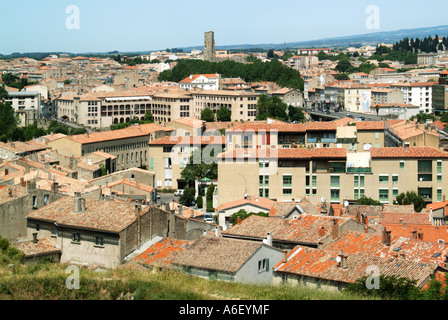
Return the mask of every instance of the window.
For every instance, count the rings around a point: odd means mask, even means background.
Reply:
[[[57,229],[55,228],[52,229],[51,237],[57,237]]]
[[[81,241],[81,237],[80,233],[72,233],[72,242],[76,243],[80,243]]]
[[[292,195],[292,189],[283,189],[283,195],[287,195],[285,196],[289,195]]]
[[[442,189],[437,189],[437,201],[440,202],[442,201]]]
[[[37,196],[33,196],[33,209],[37,209],[38,208],[37,205]]]
[[[380,189],[379,192],[379,201],[382,202],[388,202],[389,200],[389,190],[387,189]]]
[[[437,181],[438,183],[442,183],[442,175],[437,175]]]
[[[312,176],[312,187],[317,187],[317,176]]]
[[[375,139],[379,139],[380,137],[380,136],[379,132],[375,132]]]
[[[438,160],[440,161],[437,161],[437,172],[438,174],[442,174],[442,161]]]
[[[340,177],[338,176],[331,176],[331,187],[334,188],[339,188],[340,186]]]
[[[104,237],[100,236],[96,236],[95,239],[95,245],[98,246],[103,246],[104,244]]]
[[[291,187],[292,185],[292,176],[290,175],[284,175],[283,178],[283,186],[286,187]]]
[[[382,184],[387,184],[389,181],[389,176],[385,175],[380,175],[379,178],[379,183]]]
[[[396,198],[399,194],[399,190],[397,189],[393,189],[393,198]]]
[[[400,161],[400,170],[404,170],[405,166],[405,162],[404,161]]]
[[[264,272],[269,271],[269,259],[264,259],[259,261],[258,262],[258,272],[260,273]]]
[[[44,206],[48,204],[49,196],[50,195],[44,195]]]
[[[392,182],[394,183],[398,183],[398,175],[393,175],[392,178]]]
[[[340,190],[331,190],[331,201],[339,201],[340,199]]]
[[[354,186],[355,188],[359,187],[359,176],[354,176]]]

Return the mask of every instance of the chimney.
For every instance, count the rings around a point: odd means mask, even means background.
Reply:
[[[22,187],[26,187],[26,183],[25,182],[24,177],[21,177],[20,179],[20,183]]]
[[[140,204],[136,204],[135,207],[135,216],[137,217],[141,214],[141,210],[142,208]]]
[[[218,236],[218,238],[221,237],[221,229],[218,225],[215,230],[215,234],[217,238]]]
[[[270,246],[274,245],[273,244],[272,234],[270,233],[271,232],[267,233],[267,239],[266,244]]]
[[[333,219],[332,222],[333,222],[332,227],[332,236],[333,240],[336,240],[338,237],[338,221],[337,219]]]
[[[190,212],[190,217],[193,218],[194,218],[194,211],[192,208]]]
[[[323,226],[319,229],[318,233],[319,237],[323,237],[325,234],[325,229]]]
[[[75,192],[74,197],[74,213],[78,213],[81,212],[81,201],[80,194],[79,192]]]
[[[183,207],[184,206],[180,205],[178,207],[178,212],[179,216],[183,216]]]
[[[401,253],[400,254],[400,258],[404,260],[406,260],[406,254],[407,253],[403,252]]]
[[[285,263],[287,263],[287,250],[282,250],[283,254],[283,258],[282,262]]]
[[[206,236],[207,234],[207,230],[205,229],[203,229],[203,236]]]
[[[240,224],[241,222],[241,217],[238,217],[237,222],[237,224]]]
[[[59,187],[58,182],[55,182],[55,180],[52,184],[52,190],[53,192],[57,192],[59,191]]]
[[[33,243],[37,243],[38,241],[38,233],[34,233],[32,234],[33,236],[33,240],[32,241]]]
[[[385,246],[390,246],[391,242],[391,231],[387,231],[384,227],[382,230],[382,241]]]
[[[5,168],[4,173],[5,176],[9,175],[9,169]]]

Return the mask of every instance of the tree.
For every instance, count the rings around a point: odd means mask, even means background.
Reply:
[[[197,207],[200,209],[204,208],[203,207],[203,198],[202,196],[198,196],[197,199]]]
[[[288,108],[288,116],[290,121],[295,122],[299,122],[301,123],[305,121],[305,116],[303,112],[303,109],[301,108],[290,106]]]
[[[409,205],[413,204],[415,212],[420,212],[426,207],[426,203],[423,197],[415,192],[416,191],[407,191],[406,193],[402,193],[397,196],[396,199],[396,203],[399,205]]]
[[[201,120],[203,121],[210,122],[214,122],[215,120],[215,115],[213,111],[209,108],[205,108],[201,113]]]
[[[15,129],[17,125],[17,121],[14,110],[10,104],[8,103],[0,103],[0,136],[2,137],[2,141],[8,140],[10,133]]]
[[[195,198],[195,188],[193,187],[187,187],[179,199],[179,203],[183,205],[188,207],[191,206]]]
[[[151,112],[152,111],[147,111],[145,114],[144,118],[144,122],[149,123],[154,123],[154,118]]]
[[[206,198],[206,204],[207,212],[212,212],[214,211],[213,204],[213,196],[215,189],[215,187],[213,183],[212,182],[208,188],[207,187]]]
[[[345,73],[351,68],[353,67],[349,60],[345,59],[342,60],[341,59],[335,68],[338,72]]]
[[[271,49],[270,49],[267,54],[267,58],[269,59],[273,59],[275,56],[275,54],[273,50]]]
[[[230,121],[231,121],[231,110],[225,106],[221,106],[219,110],[217,112],[217,121],[225,122]]]
[[[266,95],[260,95],[259,99],[257,103],[257,115],[256,120],[265,120],[269,117],[270,118],[276,119],[284,121],[288,120],[288,115],[287,113],[288,105],[282,101],[279,97],[273,96],[275,97],[269,97]]]
[[[213,180],[217,179],[217,161],[209,161],[212,162],[208,164],[203,162],[201,158],[201,150],[195,150],[191,156],[189,162],[186,166],[181,173],[182,178],[186,181],[187,185],[194,187],[195,181],[204,178],[208,178]],[[216,156],[212,149],[210,156]],[[201,159],[200,163],[198,163],[198,159]]]
[[[364,196],[356,201],[356,205],[360,205],[375,206],[382,206],[381,202],[375,200],[371,198],[369,198]]]
[[[237,222],[239,217],[241,221],[242,221],[253,215],[261,216],[263,217],[267,217],[270,215],[267,213],[261,212],[257,213],[253,213],[253,212],[248,213],[245,209],[242,209],[232,215],[231,217],[231,221],[233,221],[233,225],[235,225]]]

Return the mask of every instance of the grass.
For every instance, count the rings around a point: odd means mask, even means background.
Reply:
[[[80,288],[71,290],[66,287],[66,280],[71,275],[65,272],[67,266],[51,263],[41,263],[34,265],[17,265],[15,273],[11,273],[6,266],[0,266],[0,300],[118,300],[122,299],[145,300],[364,300],[364,297],[340,293],[323,291],[285,285],[274,286],[256,285],[249,285],[217,281],[211,281],[174,271],[160,271],[154,273],[148,270],[124,268],[102,272],[96,272],[80,267]]]

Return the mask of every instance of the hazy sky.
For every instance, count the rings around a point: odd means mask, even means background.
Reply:
[[[144,51],[177,47],[202,46],[204,32],[214,30],[216,45],[275,43],[315,40],[322,38],[355,35],[381,31],[437,26],[447,24],[448,0],[428,0],[424,1],[410,0],[332,0],[285,0],[277,1],[223,0],[219,1],[205,0],[68,0],[30,0],[12,1],[0,0],[0,11],[2,15],[0,21],[0,53],[64,51],[76,53],[114,51]],[[366,22],[371,14],[366,13],[366,9],[372,5],[379,9],[379,29],[370,29],[366,27]],[[68,6],[76,6],[79,10],[79,19],[74,15],[74,11],[66,12]],[[73,23],[79,20],[79,28]]]

